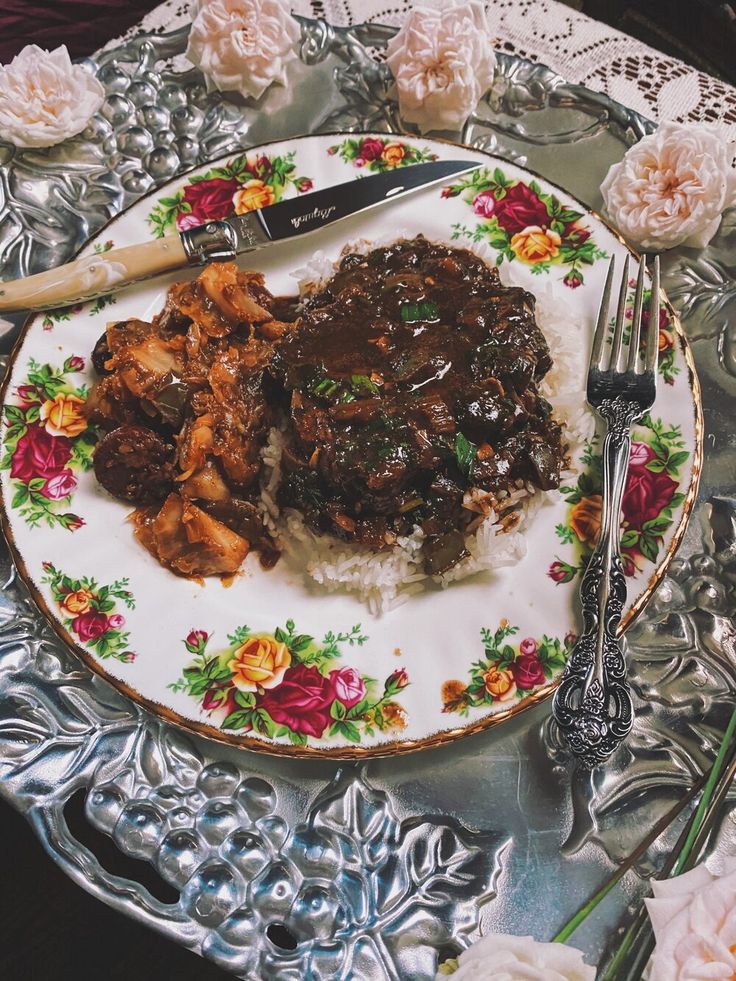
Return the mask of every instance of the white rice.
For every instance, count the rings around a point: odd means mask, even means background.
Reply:
[[[495,501],[485,517],[479,514],[479,525],[465,538],[468,556],[442,575],[430,577],[423,571],[422,545],[423,533],[417,526],[410,535],[399,539],[394,547],[381,552],[346,543],[334,536],[312,532],[296,509],[279,509],[276,500],[281,471],[283,433],[274,427],[262,452],[263,462],[261,505],[266,523],[289,563],[329,592],[340,590],[357,594],[373,614],[381,614],[402,604],[411,595],[428,588],[443,588],[460,579],[514,564],[526,555],[526,534],[530,521],[546,500],[555,499],[559,491],[542,492],[519,480],[515,490]],[[539,389],[553,406],[555,416],[564,426],[569,458],[574,460],[584,440],[593,433],[594,420],[585,407],[583,383],[585,376],[585,355],[580,340],[583,333],[573,308],[554,294],[548,283],[536,291],[536,319],[548,342],[554,363]],[[335,273],[335,264],[319,251],[306,267],[295,272],[302,294],[314,291]],[[364,252],[384,244],[376,240],[351,243],[343,252]],[[483,245],[470,248],[492,265],[488,249]],[[395,231],[385,245],[404,236]],[[473,495],[487,500],[488,495],[476,490]],[[509,280],[504,266],[501,279]]]

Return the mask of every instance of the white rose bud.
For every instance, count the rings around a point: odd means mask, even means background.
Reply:
[[[725,139],[706,126],[664,122],[654,134],[645,137],[627,151],[622,161],[610,167],[601,189],[608,213],[625,238],[644,249],[664,250],[680,245],[703,248],[718,230],[722,212],[736,202],[736,172],[731,166],[731,153]]]
[[[530,937],[521,937],[498,934],[488,934],[459,955],[455,971],[440,968],[436,981],[445,981],[448,974],[455,981],[497,981],[502,978],[506,981],[595,981],[596,969],[585,965],[581,951],[564,944],[539,942]]]
[[[0,67],[0,137],[20,147],[49,147],[80,133],[103,102],[104,89],[97,79],[81,66],[72,64],[66,46],[61,46],[50,53],[34,45],[28,45],[6,66]]]
[[[300,36],[299,26],[282,0],[195,0],[191,8],[193,21],[186,54],[190,61],[202,70],[209,88],[224,91],[236,91],[247,97],[259,99],[272,83],[286,84],[286,65],[296,57],[296,43]]]
[[[442,5],[432,6],[425,1],[411,10],[399,32],[387,45],[387,62],[395,79],[401,115],[406,121],[416,123],[421,131],[460,128],[493,81],[496,59],[492,46],[494,35],[484,6],[476,0],[447,0]]]

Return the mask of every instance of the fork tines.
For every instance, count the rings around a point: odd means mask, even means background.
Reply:
[[[642,316],[644,292],[645,256],[640,259],[628,339],[626,333],[629,264],[630,258],[628,254],[625,259],[615,319],[612,333],[609,323],[609,310],[615,263],[615,256],[610,261],[596,326],[590,362],[589,375],[600,374],[623,378],[625,374],[656,377],[659,341],[659,304],[660,282],[659,257],[655,257],[648,319],[642,345]]]

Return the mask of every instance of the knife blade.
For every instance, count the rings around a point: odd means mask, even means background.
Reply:
[[[280,202],[261,209],[223,219],[207,221],[201,226],[148,242],[86,257],[22,279],[0,283],[0,311],[41,310],[84,301],[113,292],[129,284],[188,265],[200,265],[210,261],[231,261],[238,255],[318,231],[334,223],[475,169],[480,165],[470,160],[445,160],[428,162],[352,180]]]

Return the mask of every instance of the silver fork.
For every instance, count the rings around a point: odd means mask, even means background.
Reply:
[[[604,762],[631,731],[634,707],[626,677],[626,667],[617,632],[626,598],[626,583],[620,556],[620,517],[631,443],[631,427],[655,402],[658,353],[660,262],[655,258],[648,322],[642,346],[641,326],[644,288],[645,259],[641,258],[637,279],[629,344],[624,343],[624,327],[628,284],[629,256],[625,261],[612,337],[608,322],[615,260],[611,259],[598,316],[587,381],[587,401],[608,424],[602,451],[602,514],[599,540],[582,578],[580,591],[583,616],[583,631],[571,653],[553,702],[553,715],[575,756],[588,768]]]

